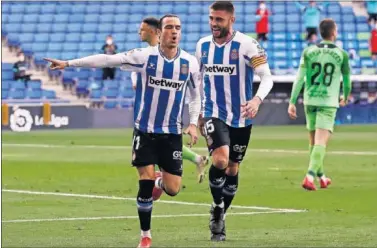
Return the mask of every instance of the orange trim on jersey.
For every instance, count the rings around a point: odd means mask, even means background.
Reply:
[[[267,61],[265,57],[266,56],[261,56],[259,57],[253,57],[251,60],[251,66],[254,68],[258,67],[260,65],[267,63]]]

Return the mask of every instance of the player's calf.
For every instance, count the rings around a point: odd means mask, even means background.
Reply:
[[[148,247],[142,244],[147,243],[145,243],[147,239],[151,240],[151,231],[150,233],[151,225],[151,218],[153,203],[152,193],[154,185],[154,180],[139,180],[139,189],[137,197],[137,206],[140,225],[141,231],[141,241],[145,240],[144,241],[144,243],[140,242],[139,247],[141,243],[142,245],[141,247]]]
[[[158,193],[162,194],[162,191],[166,193],[167,195],[171,196],[175,196],[179,193],[181,184],[181,176],[173,175],[167,172],[157,172],[156,174],[156,178],[155,185],[156,197],[157,195],[158,197]]]

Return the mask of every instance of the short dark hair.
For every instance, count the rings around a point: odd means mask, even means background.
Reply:
[[[212,4],[211,3],[210,9],[212,9],[216,11],[219,10],[223,10],[228,12],[232,14],[234,14],[235,9],[233,3],[230,1],[217,1]]]
[[[330,18],[326,18],[321,21],[319,26],[320,30],[321,37],[324,39],[328,39],[332,37],[331,36],[336,27],[336,24],[334,20]]]
[[[146,18],[145,18],[141,21],[144,23],[145,23],[150,26],[157,29],[159,26],[159,20],[157,18],[153,17],[148,17]]]
[[[175,17],[179,19],[179,17],[177,15],[173,14],[167,14],[163,16],[162,16],[159,21],[159,27],[160,31],[162,28],[163,20],[166,18],[171,17]]]

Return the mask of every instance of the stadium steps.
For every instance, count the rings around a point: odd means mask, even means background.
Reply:
[[[42,88],[46,90],[52,90],[56,92],[56,94],[57,98],[70,101],[71,102],[75,102],[76,105],[87,105],[87,102],[83,100],[77,98],[77,96],[72,94],[71,92],[67,91],[64,90],[60,82],[51,81],[46,71],[39,71],[35,69],[32,69],[27,71],[31,74],[32,74],[31,79],[40,80],[41,80],[42,84]],[[2,62],[5,63],[15,63],[19,60],[17,56],[16,52],[11,52],[7,46],[3,43],[2,48]]]

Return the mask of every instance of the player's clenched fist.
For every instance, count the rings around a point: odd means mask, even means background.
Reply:
[[[257,114],[261,103],[261,99],[258,97],[254,97],[252,100],[248,101],[244,104],[241,104],[241,113],[242,117],[247,118],[254,118]]]
[[[184,134],[186,134],[190,135],[191,138],[189,144],[188,142],[189,147],[191,147],[197,143],[198,137],[197,133],[197,129],[196,125],[190,124],[184,132]]]
[[[68,67],[68,61],[59,60],[50,58],[44,58],[44,60],[49,62],[51,63],[50,68],[50,69],[54,70],[65,69],[63,68]]]
[[[295,120],[297,118],[297,114],[296,111],[297,113],[296,106],[293,104],[289,104],[288,110],[288,114],[291,119]]]

